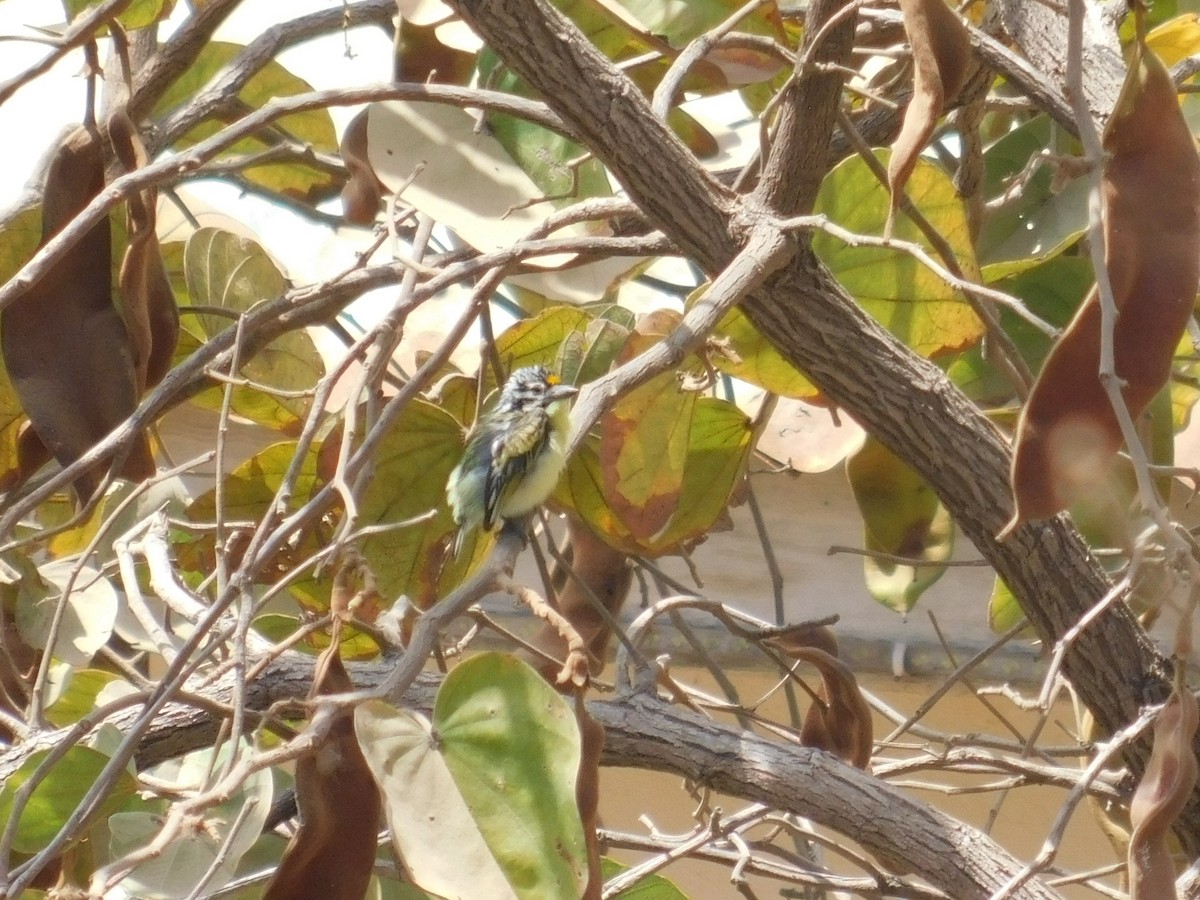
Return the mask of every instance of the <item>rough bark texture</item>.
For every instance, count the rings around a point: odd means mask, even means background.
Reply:
[[[743,309],[766,336],[825,392],[931,483],[962,529],[1011,587],[1042,640],[1053,645],[1107,590],[1108,581],[1073,527],[1062,517],[1021,528],[1002,545],[994,537],[1011,513],[1008,474],[1010,452],[1006,440],[933,364],[919,358],[866,316],[804,245],[790,263],[742,301]],[[747,223],[762,218],[762,210],[716,186],[663,124],[654,118],[644,97],[559,14],[538,0],[452,0],[451,4],[529,85],[533,86],[610,169],[652,221],[711,275],[720,271],[740,249]],[[1082,634],[1067,655],[1064,670],[1103,729],[1110,732],[1131,721],[1148,686],[1167,692],[1169,663],[1158,654],[1128,611],[1118,605]],[[781,127],[776,141],[827,141],[834,122],[823,118],[831,107],[811,95],[800,129]],[[782,171],[770,176],[775,197],[796,197],[798,212],[807,206],[799,186],[811,183],[811,173]],[[1190,852],[1200,848],[1200,803],[1194,794],[1176,830]],[[1143,740],[1124,755],[1136,778],[1144,771],[1150,748]],[[773,148],[771,159],[802,160],[816,156],[788,147]],[[829,15],[842,2],[815,4],[812,12]],[[835,79],[824,79],[824,91],[840,89]],[[810,32],[820,23],[809,16]]]
[[[1062,10],[1066,4],[1058,8],[1025,0],[998,0],[997,9],[1004,30],[1043,76],[1052,83],[1061,87],[1067,84],[1067,20]],[[1103,16],[1098,3],[1087,3],[1084,25],[1083,85],[1089,110],[1097,120],[1104,121],[1113,108],[1125,71],[1120,45],[1115,28],[1115,20]]]

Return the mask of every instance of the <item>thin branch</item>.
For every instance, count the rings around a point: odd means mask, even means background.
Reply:
[[[65,33],[54,42],[54,49],[40,60],[0,85],[0,105],[4,104],[23,86],[30,83],[53,68],[55,64],[71,52],[94,40],[100,29],[123,12],[131,0],[105,0],[98,5],[86,7],[67,29]]]

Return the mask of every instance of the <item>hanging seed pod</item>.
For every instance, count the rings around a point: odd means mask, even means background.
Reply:
[[[1103,176],[1105,262],[1118,314],[1113,335],[1115,370],[1123,384],[1124,401],[1135,420],[1168,379],[1173,355],[1192,313],[1200,277],[1200,158],[1177,101],[1174,82],[1155,54],[1139,44],[1103,140],[1107,160]],[[1047,358],[1018,421],[1012,474],[1016,513],[1001,535],[1025,521],[1053,516],[1092,489],[1105,474],[1122,441],[1120,427],[1100,378],[1101,312],[1097,292],[1094,288]]]
[[[111,228],[105,216],[36,283],[0,314],[0,347],[15,391],[39,440],[62,467],[73,463],[132,413],[137,404],[137,386],[132,353],[124,322],[114,306],[111,287]],[[42,246],[73,220],[104,187],[104,156],[101,137],[94,125],[81,126],[68,135],[49,166],[43,196]],[[148,477],[155,472],[148,445],[143,436],[131,449],[121,474],[136,479]],[[101,463],[77,478],[73,486],[82,503],[94,493],[107,466]],[[31,461],[20,460],[21,472],[29,470]],[[32,438],[21,445],[33,448]]]
[[[899,0],[905,29],[911,48],[914,72],[912,97],[905,111],[901,129],[893,144],[888,166],[888,182],[892,200],[885,232],[891,234],[893,216],[908,179],[933,131],[947,99],[955,97],[964,84],[970,67],[971,54],[968,34],[962,22],[943,0]]]

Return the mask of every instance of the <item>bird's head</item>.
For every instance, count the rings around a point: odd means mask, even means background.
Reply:
[[[518,412],[537,405],[547,409],[559,401],[566,400],[576,395],[578,390],[575,386],[563,383],[558,375],[551,372],[543,366],[538,365],[517,369],[510,376],[504,386],[498,407],[500,413]]]

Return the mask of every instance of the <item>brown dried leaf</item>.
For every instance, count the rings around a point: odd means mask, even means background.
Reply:
[[[833,630],[827,626],[804,623],[766,639],[765,643],[794,658],[796,653],[811,649],[820,650],[835,658],[839,655],[839,645]]]
[[[888,168],[888,181],[892,199],[886,231],[890,235],[892,216],[907,181],[942,112],[946,100],[955,96],[964,84],[971,56],[968,32],[958,17],[943,0],[899,0],[906,32],[911,48],[914,68],[913,95],[906,110],[900,132],[893,143]]]
[[[339,717],[314,753],[300,759],[296,765],[296,795],[302,823],[286,849],[276,874],[263,895],[265,900],[360,900],[366,894],[374,863],[381,808],[379,793],[354,734],[353,720],[349,712]],[[310,697],[351,691],[354,687],[342,662],[336,640],[319,658]]]
[[[591,675],[598,675],[602,669],[611,632],[606,620],[596,608],[592,598],[598,599],[613,617],[617,617],[630,589],[632,573],[626,554],[612,548],[598,537],[574,515],[567,516],[569,558],[573,575],[567,575],[563,567],[556,564],[552,576],[557,595],[556,608],[585,642],[592,665]],[[544,623],[530,640],[532,645],[556,660],[564,659],[567,649],[562,634],[550,623]],[[520,653],[521,657],[553,685],[560,669],[559,665],[533,653]]]
[[[833,753],[849,764],[865,770],[869,763],[873,746],[873,726],[870,709],[858,686],[854,673],[836,657],[837,643],[833,633],[827,628],[819,627],[769,639],[767,643],[795,659],[806,662],[821,672],[822,682],[817,698],[810,707],[801,728],[801,742],[804,746],[817,748]]]
[[[368,156],[367,136],[368,130],[368,110],[364,109],[354,116],[343,134],[339,151],[350,175],[341,193],[345,219],[353,224],[368,225],[374,222],[386,190],[371,166]]]
[[[739,86],[767,81],[779,73],[785,64],[784,59],[753,47],[717,46],[708,51],[703,59],[717,68],[726,83],[731,86]]]
[[[19,428],[16,448],[18,465],[16,469],[6,474],[4,482],[0,489],[9,490],[31,477],[46,463],[52,459],[51,453],[30,423],[26,420]]]
[[[1192,312],[1200,276],[1200,157],[1177,102],[1175,86],[1168,72],[1153,52],[1137,50],[1104,138],[1105,260],[1119,314],[1114,329],[1115,366],[1130,414],[1136,419],[1169,378],[1173,354]],[[1101,321],[1098,294],[1093,290],[1048,356],[1018,421],[1012,479],[1016,510],[1003,535],[1022,522],[1051,516],[1073,503],[1104,477],[1123,437],[1099,376]]]
[[[119,282],[126,325],[132,347],[139,396],[160,382],[171,367],[179,337],[179,316],[175,298],[166,270],[156,232],[157,190],[151,187],[131,195],[127,203],[127,226],[129,241],[119,274]],[[124,110],[117,109],[107,123],[109,138],[118,159],[128,173],[144,167],[148,160],[147,151],[134,125]]]
[[[401,20],[397,29],[396,42],[396,64],[395,81],[467,85],[472,75],[475,67],[475,54],[464,52],[439,40],[439,25],[420,25],[414,22]]]
[[[13,386],[39,438],[62,467],[72,463],[129,416],[138,402],[133,356],[125,326],[112,301],[110,268],[111,238],[109,222],[105,216],[43,278],[0,313],[0,346]],[[49,166],[43,200],[42,246],[63,228],[104,188],[104,160],[100,137],[95,128],[80,126],[67,137]],[[121,474],[134,480],[151,476],[155,470],[148,443],[143,435],[132,446]],[[96,491],[106,467],[103,463],[77,478],[73,488],[83,502]]]
[[[581,755],[576,785],[576,800],[582,822],[587,849],[588,863],[588,878],[586,888],[582,895],[582,900],[600,900],[603,881],[601,870],[601,854],[598,835],[598,808],[600,792],[600,779],[599,770],[605,738],[605,729],[587,712],[581,691],[576,694],[575,710],[580,731]]]
[[[1200,718],[1195,697],[1178,678],[1175,688],[1155,723],[1153,750],[1148,764],[1130,805],[1130,817],[1133,827],[1128,853],[1128,872],[1131,900],[1164,900],[1175,897],[1175,872],[1168,841],[1171,827],[1189,799],[1197,779],[1197,762],[1192,743]]]

